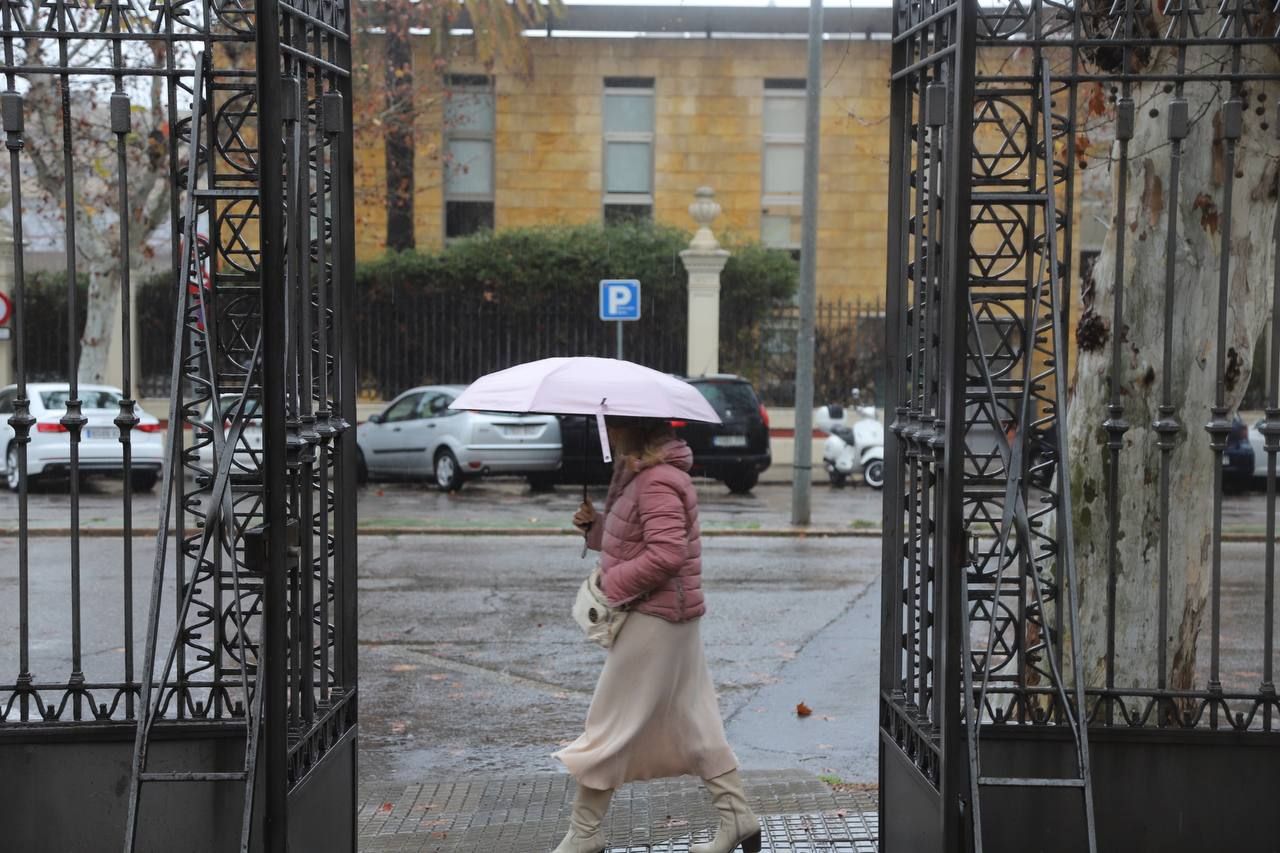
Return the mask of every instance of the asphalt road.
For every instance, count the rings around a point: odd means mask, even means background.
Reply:
[[[568,613],[572,595],[589,564],[569,537],[434,536],[361,537],[360,625],[362,780],[370,782],[556,770],[550,752],[579,733],[605,652],[583,640]],[[850,779],[874,780],[879,542],[873,539],[759,539],[724,537],[706,541],[706,580],[710,610],[702,629],[732,743],[748,768],[801,767]],[[123,673],[121,538],[84,539],[81,604],[84,670],[89,682],[115,679]],[[67,542],[53,537],[31,538],[32,666],[38,681],[57,682],[70,672],[70,604]],[[0,636],[18,636],[17,541],[0,537]],[[152,543],[134,539],[136,650],[140,660]],[[0,678],[11,679],[18,671],[17,642],[0,644]],[[807,720],[794,714],[801,700],[815,711]]]

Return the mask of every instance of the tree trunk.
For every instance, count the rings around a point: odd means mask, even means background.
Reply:
[[[1219,262],[1223,235],[1226,144],[1220,139],[1220,103],[1230,95],[1225,88],[1190,83],[1185,89],[1192,125],[1183,145],[1176,197],[1177,237],[1168,245],[1169,207],[1173,192],[1166,109],[1172,96],[1160,82],[1135,86],[1136,124],[1129,151],[1127,191],[1119,197],[1119,143],[1112,146],[1112,220],[1092,277],[1095,287],[1082,293],[1084,303],[1077,333],[1077,374],[1068,420],[1068,453],[1080,595],[1082,664],[1088,685],[1105,684],[1110,519],[1116,518],[1116,687],[1156,687],[1159,645],[1165,643],[1169,687],[1186,688],[1196,684],[1197,639],[1208,630],[1206,605],[1212,568],[1214,454],[1206,428],[1216,399],[1218,347],[1225,347],[1225,404],[1233,414],[1248,385],[1253,350],[1268,319],[1274,283],[1277,168],[1274,129],[1253,111],[1261,104],[1272,110],[1278,87],[1250,83],[1245,94],[1244,129],[1237,147],[1231,216],[1229,286],[1225,341],[1218,340]],[[1169,465],[1167,633],[1162,638],[1159,624],[1161,549],[1161,454],[1153,424],[1159,417],[1165,375],[1164,334],[1172,334],[1171,403],[1180,425]],[[1118,501],[1111,506],[1108,493],[1110,458],[1105,422],[1111,395],[1112,335],[1121,334],[1119,383],[1123,417],[1128,423],[1117,465]],[[1123,328],[1112,328],[1118,240],[1123,233]],[[1224,50],[1189,52],[1188,68],[1218,63]],[[1172,293],[1165,293],[1166,257],[1175,255]],[[1275,54],[1259,50],[1249,59],[1275,67]],[[1173,71],[1172,55],[1157,59],[1151,71]],[[1173,300],[1173,326],[1165,329],[1165,298]]]
[[[121,271],[119,261],[113,260],[91,264],[88,273],[89,282],[87,291],[86,320],[80,344],[78,378],[81,383],[95,383],[118,384],[123,377],[110,374],[109,360],[112,343],[118,333],[117,308],[120,296]]]
[[[387,103],[384,142],[386,169],[386,248],[398,251],[415,248],[414,222],[415,180],[415,121],[412,50],[408,13],[395,2],[389,11],[386,33],[386,73]]]

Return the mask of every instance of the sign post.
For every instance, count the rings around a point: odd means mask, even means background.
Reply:
[[[617,323],[617,348],[616,357],[621,360],[624,356],[623,337],[623,326],[625,322],[638,321],[641,316],[641,286],[639,280],[602,280],[600,283],[599,298],[600,320]]]

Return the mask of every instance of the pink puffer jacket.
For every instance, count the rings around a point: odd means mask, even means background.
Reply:
[[[602,552],[602,587],[607,599],[615,606],[630,605],[634,610],[674,622],[692,621],[706,613],[701,582],[701,549],[696,492],[688,473],[692,463],[692,452],[683,441],[673,440],[664,447],[664,462],[640,470],[622,463],[616,468],[606,504],[603,524],[598,520],[589,531],[588,545]]]

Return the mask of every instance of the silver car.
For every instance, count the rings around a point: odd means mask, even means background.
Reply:
[[[558,470],[561,463],[561,440],[558,420],[553,416],[466,412],[448,409],[465,386],[425,386],[406,391],[392,401],[385,410],[357,428],[360,477],[387,476],[418,478],[433,477],[441,490],[454,492],[468,479],[491,474],[525,474],[532,478]]]

